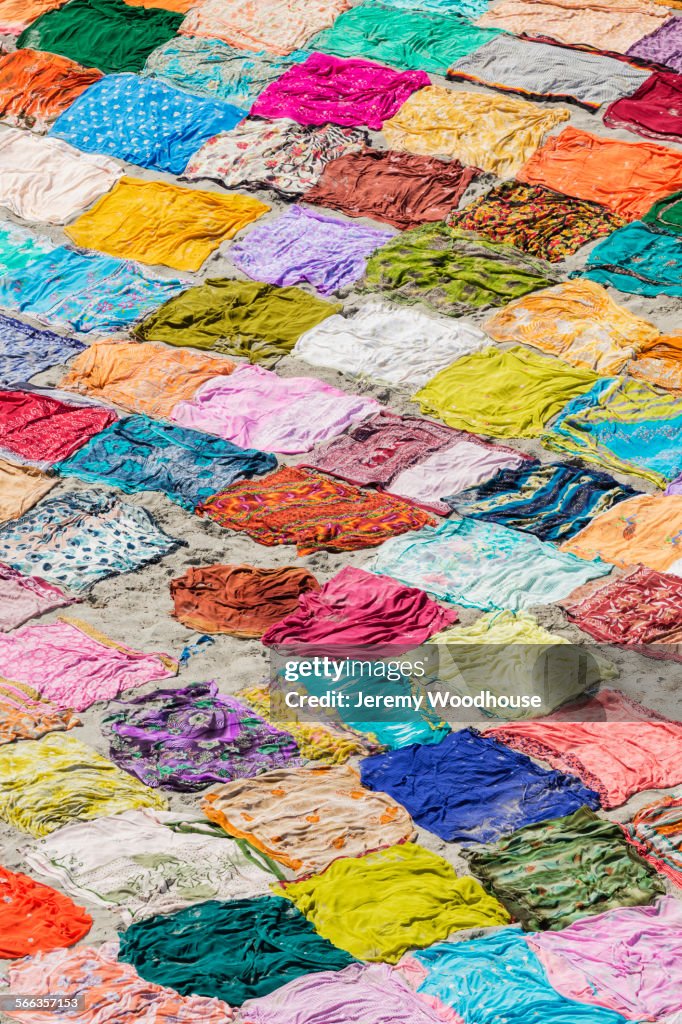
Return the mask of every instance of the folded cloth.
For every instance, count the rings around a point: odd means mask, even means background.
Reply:
[[[53,121],[84,91],[103,76],[97,68],[85,68],[74,61],[62,56],[29,49],[20,49],[0,55],[0,120],[18,128],[26,128],[39,133],[45,133]]]
[[[21,466],[0,458],[0,523],[12,519],[17,519],[38,502],[57,482],[56,478],[50,477],[34,467]]]
[[[28,381],[34,376],[56,365],[65,365],[73,357],[83,352],[85,344],[79,340],[38,328],[5,315],[0,314],[0,385],[7,387]]]
[[[0,391],[0,446],[21,459],[52,465],[72,454],[118,418],[112,410],[94,405],[78,405],[65,403],[45,393],[36,391]]]
[[[604,113],[603,120],[606,126],[612,128],[625,128],[635,133],[649,138],[679,140],[682,135],[682,115],[679,111],[682,92],[678,80],[678,72],[655,72],[630,95],[620,98],[611,104]]]
[[[68,730],[82,723],[73,710],[60,708],[51,702],[42,698],[39,693],[26,685],[0,678],[0,744],[12,743],[17,740],[37,739],[50,732]]]
[[[264,51],[284,56],[303,46],[312,36],[332,23],[348,6],[347,0],[320,0],[312,6],[305,0],[271,0],[266,11],[256,3],[250,3],[245,6],[242,0],[196,0],[179,30],[186,35],[221,39],[239,49]]]
[[[75,599],[66,595],[57,587],[49,584],[38,577],[24,575],[0,561],[0,632],[10,632],[28,620],[53,610],[73,603]]]
[[[73,945],[87,935],[94,921],[88,913],[63,894],[20,873],[15,873],[0,866],[0,959],[14,959]]]

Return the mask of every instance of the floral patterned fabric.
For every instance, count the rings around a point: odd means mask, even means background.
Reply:
[[[0,314],[0,386],[11,386],[28,381],[34,376],[56,365],[65,364],[84,350],[84,343],[76,339],[41,329],[5,315]]]
[[[304,46],[311,36],[332,24],[336,17],[348,7],[346,0],[272,0],[265,8],[256,0],[198,0],[182,24],[180,32],[187,35],[220,39],[240,49],[286,55]]]

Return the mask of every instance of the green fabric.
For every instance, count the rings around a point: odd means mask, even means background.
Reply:
[[[526,930],[560,929],[581,918],[620,907],[646,905],[665,892],[665,883],[626,840],[619,825],[599,818],[593,811],[584,806],[571,815],[527,826],[491,845],[483,846],[469,858],[471,870],[498,898]]]
[[[346,57],[361,57],[383,62],[398,68],[423,70],[429,73],[444,75],[455,61],[471,53],[500,33],[499,29],[481,29],[459,14],[440,14],[416,10],[392,9],[380,6],[361,6],[350,9],[338,17],[331,28],[320,33],[309,42],[308,49]]]
[[[120,959],[134,965],[141,977],[157,984],[169,986],[184,995],[195,994],[216,997],[238,1007],[245,999],[262,996],[304,974],[341,969],[353,962],[353,958],[318,935],[313,927],[291,903],[277,895],[225,902],[212,900],[196,904],[170,915],[157,915],[134,924],[120,936]]]
[[[559,278],[546,262],[525,254],[506,244],[487,241],[469,233],[448,227],[443,221],[424,225],[401,233],[377,250],[368,260],[365,278],[359,287],[365,291],[387,292],[390,299],[409,303],[422,302],[436,311],[454,316],[460,316],[474,309],[483,309],[500,305],[557,282]]]
[[[642,218],[643,222],[651,225],[652,229],[670,234],[677,234],[682,233],[682,191],[678,191],[658,200]]]
[[[106,74],[141,71],[150,53],[175,35],[184,18],[183,14],[156,8],[133,7],[120,0],[71,0],[63,6],[43,14],[21,33],[17,41],[17,48],[30,48],[63,55],[87,67],[96,67]]]
[[[329,303],[296,287],[279,287],[259,282],[213,279],[181,293],[167,302],[135,328],[134,333],[142,340],[163,342],[178,346],[190,346],[247,358],[254,363],[269,365],[291,350],[301,334],[342,309],[341,305]]]

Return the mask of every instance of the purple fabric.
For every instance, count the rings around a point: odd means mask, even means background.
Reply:
[[[653,32],[639,40],[627,51],[627,55],[658,63],[666,66],[677,72],[682,72],[682,18],[677,17],[669,20]]]
[[[669,483],[665,491],[665,495],[682,495],[682,474]]]
[[[394,229],[378,229],[347,221],[343,221],[299,206],[293,206],[274,221],[265,222],[253,228],[246,237],[233,245],[230,255],[235,265],[254,280],[280,285],[292,285],[306,281],[323,294],[329,294],[351,285],[364,275],[367,258],[397,233]]]

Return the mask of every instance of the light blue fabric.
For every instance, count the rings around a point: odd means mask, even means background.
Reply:
[[[84,349],[85,345],[76,339],[37,328],[12,318],[0,314],[0,385],[5,386],[26,382],[35,375],[56,365],[65,364]]]
[[[489,7],[489,0],[365,0],[365,2],[400,9],[433,12],[443,14],[460,14],[470,18],[478,17],[487,11]]]
[[[144,78],[130,73],[106,76],[86,90],[55,122],[49,134],[62,139],[84,151],[108,155],[144,167],[167,171],[178,175],[183,172],[191,156],[212,136],[229,131],[244,117],[246,112],[224,102],[195,96],[153,78]]]
[[[55,246],[50,240],[16,224],[6,222],[0,231],[0,275],[22,271],[43,255],[53,251]]]
[[[584,273],[574,272],[571,276],[585,276],[604,285],[610,285],[623,292],[651,296],[662,294],[682,297],[682,238],[678,235],[670,235],[653,232],[642,222],[635,221],[615,231],[595,247],[588,256]]]

